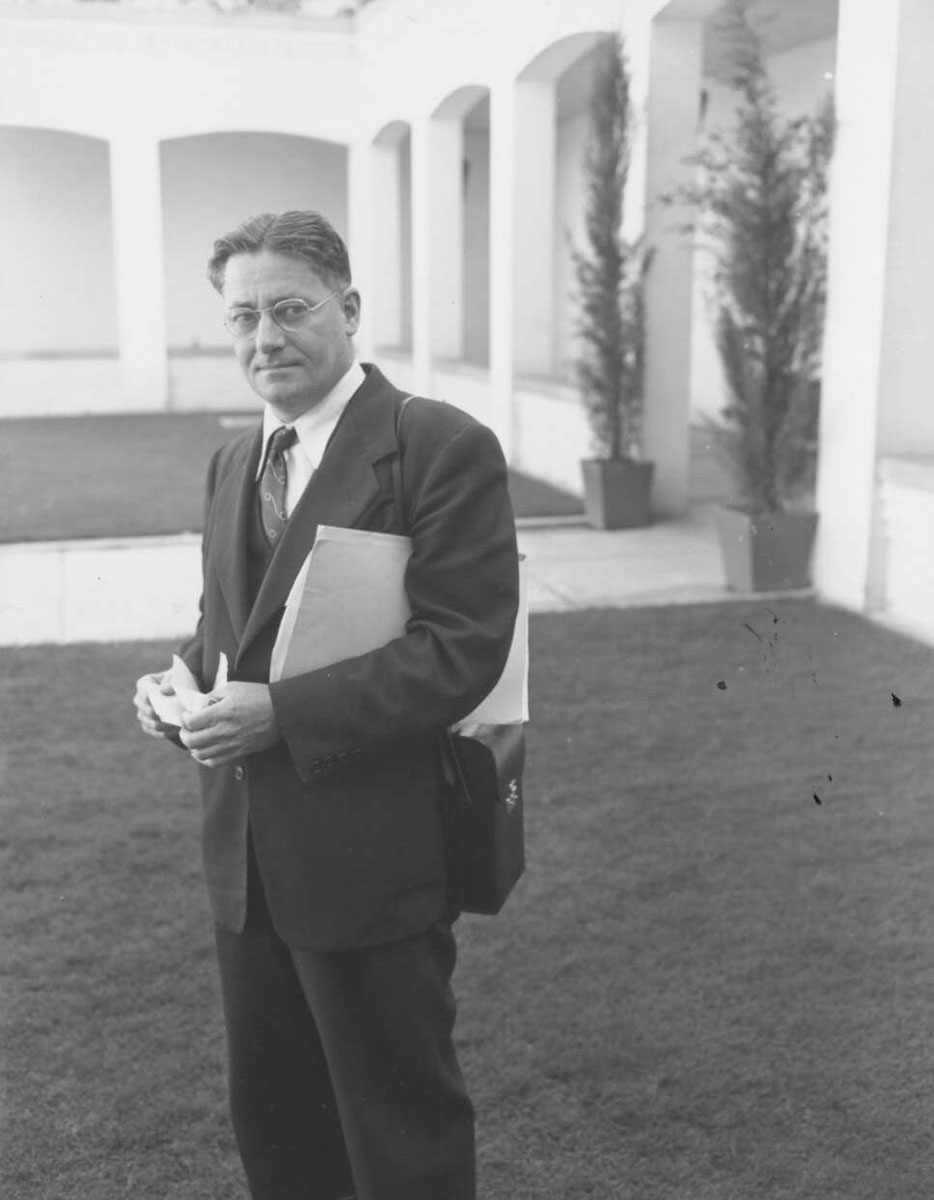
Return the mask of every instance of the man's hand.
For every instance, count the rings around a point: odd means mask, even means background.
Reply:
[[[170,680],[171,670],[166,670],[158,673],[144,675],[137,680],[134,702],[137,712],[137,718],[142,729],[149,736],[163,739],[169,737],[177,732],[177,727],[170,725],[166,725],[157,715],[150,701],[150,692],[154,687],[167,696],[174,695],[174,689]]]
[[[279,740],[280,735],[267,685],[241,682],[230,682],[220,687],[211,696],[209,705],[200,711],[185,715],[180,740],[197,762],[212,768],[267,748]]]

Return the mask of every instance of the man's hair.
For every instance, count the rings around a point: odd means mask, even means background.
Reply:
[[[325,216],[315,211],[289,211],[278,214],[264,213],[248,218],[233,230],[215,241],[207,272],[210,282],[219,293],[223,288],[226,265],[231,257],[238,254],[256,254],[264,250],[299,258],[307,262],[323,282],[332,289],[348,287],[351,282],[349,258],[345,243]]]

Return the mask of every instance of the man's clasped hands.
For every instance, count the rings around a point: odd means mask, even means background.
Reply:
[[[198,763],[210,768],[218,767],[270,747],[281,738],[268,685],[236,681],[218,683],[200,708],[188,711],[180,710],[180,725],[167,722],[160,717],[153,702],[164,710],[159,698],[168,699],[176,695],[172,670],[144,675],[137,682],[134,701],[140,726],[149,737],[177,739]]]

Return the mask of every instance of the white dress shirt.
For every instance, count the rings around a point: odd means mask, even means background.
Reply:
[[[365,380],[365,374],[359,362],[355,361],[320,403],[290,424],[296,431],[298,441],[285,452],[287,475],[285,503],[286,516],[290,515],[301,497],[312,475],[319,465],[328,442],[348,402]],[[256,478],[261,476],[270,437],[279,428],[286,424],[266,404],[263,416],[263,446]]]

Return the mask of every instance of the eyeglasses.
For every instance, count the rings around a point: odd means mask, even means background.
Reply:
[[[263,313],[269,312],[277,325],[285,332],[296,332],[303,328],[309,317],[343,289],[336,289],[314,306],[299,298],[279,300],[276,304],[261,309],[235,309],[227,313],[224,320],[225,327],[234,338],[240,339],[252,336],[258,328]]]

